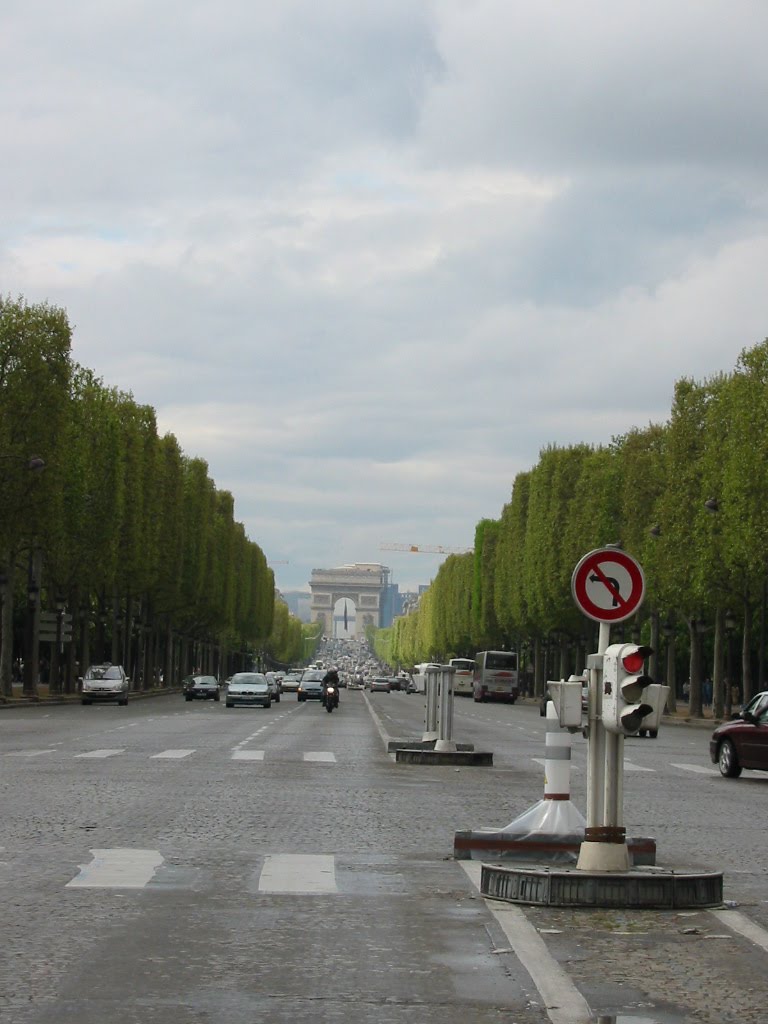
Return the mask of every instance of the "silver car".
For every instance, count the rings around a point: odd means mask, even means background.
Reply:
[[[225,703],[227,708],[232,708],[238,704],[245,705],[259,705],[269,709],[271,705],[271,696],[269,684],[263,673],[254,672],[241,672],[232,676],[228,683]]]
[[[115,701],[118,705],[127,706],[128,700],[130,681],[121,665],[107,663],[98,665],[91,665],[86,672],[82,680],[81,695],[81,704],[89,705],[96,701]]]

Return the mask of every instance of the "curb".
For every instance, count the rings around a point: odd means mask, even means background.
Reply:
[[[79,694],[58,697],[30,698],[0,698],[0,711],[20,708],[25,709],[56,706],[80,706],[81,698]],[[155,689],[144,691],[129,691],[129,700],[143,699],[181,693],[182,687],[172,687],[165,689]]]

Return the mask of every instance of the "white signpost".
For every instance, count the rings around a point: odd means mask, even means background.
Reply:
[[[582,870],[623,872],[629,869],[630,861],[623,822],[623,769],[624,735],[606,730],[602,722],[603,656],[610,645],[610,625],[631,617],[640,606],[645,594],[645,580],[639,562],[617,547],[606,546],[589,552],[577,564],[572,577],[572,593],[577,606],[586,616],[600,623],[597,654],[589,658],[588,765],[588,797],[585,839],[581,846],[577,867]]]

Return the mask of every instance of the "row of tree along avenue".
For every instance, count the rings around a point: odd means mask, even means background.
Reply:
[[[58,308],[0,299],[0,695],[11,696],[14,677],[23,677],[23,694],[34,698],[39,682],[48,683],[52,692],[74,692],[79,674],[92,662],[124,663],[136,689],[173,684],[192,670],[224,675],[267,650],[275,660],[290,661],[302,656],[302,626],[275,597],[273,574],[261,549],[235,520],[232,494],[216,489],[203,460],[186,457],[173,435],[158,436],[154,409],[105,384],[71,359],[71,334],[66,314]]]
[[[483,520],[476,527],[474,552],[447,558],[414,613],[400,618],[376,638],[378,653],[392,663],[410,664],[453,656],[473,656],[479,649],[516,647],[535,693],[541,694],[546,678],[563,678],[584,667],[586,654],[596,650],[596,624],[580,615],[571,594],[571,576],[580,558],[592,549],[617,542],[641,562],[646,576],[646,599],[638,614],[614,632],[647,642],[655,649],[650,674],[671,686],[670,702],[689,695],[691,715],[700,715],[709,701],[718,717],[765,686],[766,604],[768,581],[768,341],[742,353],[733,372],[699,382],[684,378],[676,384],[671,415],[666,423],[634,429],[605,446],[550,447],[542,451],[537,465],[515,477],[510,498],[497,520]]]

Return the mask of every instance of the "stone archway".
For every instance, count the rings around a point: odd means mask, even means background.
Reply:
[[[310,618],[312,622],[325,621],[324,631],[328,635],[336,635],[335,615],[342,614],[342,635],[358,638],[364,637],[366,628],[370,626],[379,627],[381,623],[382,598],[389,581],[389,569],[377,563],[358,563],[330,569],[314,569],[310,580],[311,598]],[[347,631],[343,632],[343,608],[347,600]],[[351,631],[351,610],[354,606],[354,632]]]

